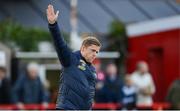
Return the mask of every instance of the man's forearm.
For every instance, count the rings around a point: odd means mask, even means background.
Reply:
[[[70,63],[70,59],[71,51],[64,40],[62,36],[59,28],[57,22],[53,23],[55,24],[49,24],[49,29],[53,38],[53,39],[55,46],[59,59],[61,62],[63,66],[68,66]]]
[[[59,49],[64,48],[62,47],[66,45],[66,44],[62,36],[59,28],[57,24],[57,22],[53,24],[49,24],[49,29],[53,38],[55,45],[56,48]]]

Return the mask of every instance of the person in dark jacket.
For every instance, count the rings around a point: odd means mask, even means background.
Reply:
[[[93,60],[96,58],[97,54],[100,50],[101,44],[98,39],[97,39],[93,36],[89,36],[83,40],[80,50],[81,51],[72,52],[67,45],[64,40],[62,36],[57,23],[58,11],[57,11],[55,15],[54,9],[52,5],[49,5],[47,9],[47,17],[49,24],[49,29],[52,35],[55,46],[58,56],[59,60],[63,67],[62,73],[60,78],[59,93],[58,93],[56,109],[91,109],[93,100],[95,93],[96,72],[94,67],[92,65]]]
[[[135,110],[136,106],[136,102],[137,98],[136,96],[137,90],[135,86],[132,82],[131,77],[129,74],[126,74],[124,79],[124,83],[122,87],[120,89],[120,99],[119,101],[121,105],[121,109],[124,110]]]
[[[11,103],[10,88],[10,83],[9,79],[6,78],[6,69],[5,68],[0,66],[0,104],[10,104]]]
[[[115,64],[111,63],[109,65],[108,63],[106,70],[107,70],[106,73],[106,78],[104,86],[102,90],[102,91],[104,95],[104,100],[102,101],[109,103],[117,103],[119,101],[119,97],[120,89],[122,85],[123,84],[121,79],[119,77],[117,73],[117,66]]]
[[[12,97],[13,103],[17,104],[18,108],[22,109],[24,108],[24,104],[40,104],[42,103],[45,107],[47,103],[45,91],[46,91],[43,86],[42,82],[41,82],[39,77],[38,74],[38,69],[39,67],[37,63],[31,62],[33,63],[28,64],[27,69],[27,73],[23,74],[20,75],[15,83],[15,84],[12,90]]]

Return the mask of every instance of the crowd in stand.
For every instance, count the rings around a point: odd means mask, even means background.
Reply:
[[[95,64],[96,72],[97,70],[97,75],[96,92],[94,100],[95,103],[120,103],[122,109],[136,109],[137,104],[139,106],[143,105],[150,106],[154,103],[152,97],[155,92],[155,86],[153,80],[150,73],[149,72],[148,65],[145,61],[141,61],[137,63],[137,65],[136,70],[131,74],[124,74],[121,79],[119,73],[118,75],[118,70],[117,66],[113,63],[109,63],[106,67],[104,72],[101,69],[101,63],[99,62]],[[6,77],[6,70],[5,68],[0,66],[0,104],[16,104],[19,108],[23,108],[24,104],[42,104],[45,106],[50,102],[52,102],[50,96],[51,95],[45,86],[41,81],[38,75],[38,64],[34,63],[31,63],[27,65],[27,72],[24,74],[20,74],[15,82],[15,84],[11,85],[9,80]],[[176,108],[180,109],[180,100],[179,96],[180,88],[180,84],[179,80],[176,80],[171,86],[169,91],[168,93],[167,100],[171,103],[173,103],[173,106],[176,110]]]
[[[151,76],[148,71],[148,66],[146,62],[144,62],[142,61],[137,63],[137,69],[131,74],[125,74],[123,78],[125,79],[120,78],[118,73],[117,72],[117,66],[113,63],[108,64],[106,68],[106,71],[104,72],[100,70],[100,64],[94,66],[98,69],[97,72],[97,78],[96,91],[95,102],[110,103],[120,103],[122,108],[125,109],[135,109],[136,107],[136,105],[144,105],[148,106],[152,105],[153,101],[152,100],[152,96],[155,92],[155,88],[153,80]]]
[[[6,77],[6,70],[4,67],[0,67],[0,104],[16,104],[18,108],[23,109],[25,103],[26,104],[42,104],[46,107],[50,99],[50,95],[48,91],[44,86],[44,85],[41,81],[38,75],[38,68],[39,68],[37,63],[31,63],[29,64],[28,64],[26,73],[22,74],[20,74],[15,82],[15,84],[11,85],[9,80]]]

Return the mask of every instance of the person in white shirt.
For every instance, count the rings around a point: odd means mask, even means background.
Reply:
[[[151,74],[147,71],[149,70],[148,65],[146,62],[142,61],[141,61],[137,63],[137,67],[136,71],[133,72],[131,78],[132,76],[132,80],[134,84],[137,88],[137,105],[140,106],[151,106],[153,102],[152,96],[155,92],[155,87]]]

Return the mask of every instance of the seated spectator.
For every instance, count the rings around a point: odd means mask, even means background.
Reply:
[[[134,83],[137,88],[137,105],[142,106],[151,106],[153,102],[152,97],[152,96],[155,92],[155,88],[153,80],[151,75],[148,71],[148,64],[146,62],[142,61],[141,61],[137,63],[137,68],[135,72],[134,71],[132,75],[132,79],[133,85]]]
[[[171,105],[172,107],[170,108],[175,109],[177,109],[175,110],[180,109],[180,79],[178,79],[174,81],[171,85],[168,92],[167,99],[168,102],[172,104]]]
[[[10,82],[6,77],[6,69],[2,66],[0,66],[0,104],[7,104],[11,103],[10,86]]]
[[[104,102],[110,102],[108,103],[112,102],[117,103],[119,100],[120,87],[122,86],[122,82],[118,76],[117,72],[117,68],[115,64],[111,63],[112,64],[108,64],[106,70],[107,68],[106,74],[106,78],[104,86],[102,90],[103,90],[104,96]]]
[[[39,67],[37,63],[29,63],[27,67],[27,74],[21,74],[17,80],[13,88],[13,102],[17,104],[18,108],[23,109],[24,107],[23,103],[24,104],[38,104],[42,103],[46,106],[47,104],[45,91],[43,85],[40,80],[39,76],[38,75],[38,69]]]
[[[120,102],[122,106],[122,109],[125,110],[132,110],[136,108],[136,92],[137,92],[136,88],[132,82],[131,77],[130,75],[126,75],[125,78],[125,82],[123,86],[121,87],[120,94]]]

